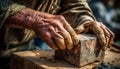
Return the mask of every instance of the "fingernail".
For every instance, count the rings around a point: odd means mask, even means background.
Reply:
[[[65,49],[66,47],[61,45],[60,47],[59,45],[60,49]]]

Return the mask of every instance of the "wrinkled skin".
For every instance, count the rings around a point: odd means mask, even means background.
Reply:
[[[65,19],[63,16],[59,15],[53,15],[42,12],[38,12],[28,8],[24,8],[26,9],[23,9],[16,14],[12,16],[8,17],[8,19],[6,21],[6,26],[20,28],[27,28],[34,31],[39,38],[47,43],[51,48],[55,50],[60,49],[72,49],[75,44],[76,46],[79,42],[78,37],[77,39],[77,34],[75,32]]]
[[[90,30],[94,32],[98,38],[99,42],[101,46],[109,46],[111,45],[113,41],[114,35],[110,30],[101,23],[100,22],[90,21],[86,21],[81,24],[81,25],[74,29],[73,29],[65,19],[63,16],[59,15],[53,15],[41,12],[39,12],[26,8],[22,10],[21,11],[14,15],[9,17],[6,21],[6,25],[9,26],[20,28],[22,27],[23,28],[27,28],[33,30],[39,38],[40,38],[48,44],[52,49],[56,50],[60,48],[61,49],[72,49],[73,47],[74,46],[78,44],[79,42],[78,37],[77,39],[77,34],[79,34],[84,31],[84,32],[88,32]]]
[[[42,19],[36,23],[34,25],[35,29],[34,30],[36,33],[38,37],[39,37],[44,41],[52,48],[55,50],[60,49],[58,48],[63,49],[72,49],[74,45],[77,45],[78,44],[78,40],[77,35],[70,25],[68,23],[64,18],[63,16],[55,16],[53,17],[52,17],[48,19]]]
[[[75,29],[76,33],[78,33],[85,32],[85,33],[91,30],[91,31],[95,32],[94,33],[97,37],[100,45],[104,47],[106,50],[106,48],[111,46],[113,42],[114,37],[114,33],[108,29],[104,24],[103,26],[103,23],[95,21],[86,21],[84,22],[79,26],[76,28]]]

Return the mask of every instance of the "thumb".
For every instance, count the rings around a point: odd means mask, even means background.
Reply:
[[[78,26],[78,27],[74,29],[77,34],[82,33],[85,29],[83,25],[82,25]]]
[[[84,29],[86,28],[84,27],[88,27],[93,24],[93,21],[86,21],[84,22],[80,25],[74,29],[77,34],[84,32],[87,32],[89,28]]]

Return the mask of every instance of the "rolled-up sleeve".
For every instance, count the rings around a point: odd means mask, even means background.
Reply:
[[[22,9],[26,7],[22,5],[20,5],[9,0],[8,1],[6,0],[2,1],[4,0],[1,0],[0,3],[0,27],[1,29],[4,22],[7,18],[7,17],[16,13]]]
[[[92,13],[92,12],[88,5],[86,0],[61,0],[61,6],[60,4],[61,8],[61,9],[59,13],[59,14],[63,15],[73,28],[77,27],[78,26],[83,22],[87,20],[91,20],[92,21],[96,20]]]

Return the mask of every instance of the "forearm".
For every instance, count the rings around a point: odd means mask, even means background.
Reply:
[[[33,18],[31,21],[30,17],[31,19],[31,15],[32,17],[34,13],[35,14],[36,13],[31,12],[33,11],[29,12],[30,11],[26,9],[26,10],[23,9],[13,15],[10,16],[6,19],[5,24],[7,26],[9,26],[17,28],[25,28],[32,29],[32,26],[31,26],[33,22]],[[33,13],[32,15],[31,13],[32,13]],[[28,12],[28,13],[27,14],[27,12]]]
[[[33,27],[34,23],[38,22],[42,19],[45,18],[43,19],[48,18],[53,16],[53,15],[41,12],[38,12],[34,10],[27,8],[25,8],[21,10],[20,11],[13,15],[8,17],[5,22],[5,25],[18,28],[26,28],[32,30],[33,30]]]

